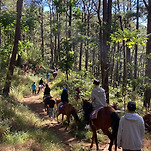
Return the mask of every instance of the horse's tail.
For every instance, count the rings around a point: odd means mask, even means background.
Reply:
[[[119,125],[119,121],[120,119],[117,113],[115,112],[113,112],[111,116],[112,120],[112,131],[113,129],[112,134],[113,138],[117,138],[117,134]]]
[[[77,122],[80,122],[80,120],[78,116],[75,108],[73,106],[73,109],[71,113]]]

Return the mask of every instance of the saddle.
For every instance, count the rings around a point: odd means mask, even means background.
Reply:
[[[67,103],[62,103],[64,104],[60,105],[59,109],[60,111],[63,110],[63,109]]]
[[[102,108],[104,107],[101,107],[93,111],[92,112],[90,115],[90,119],[97,119],[98,111]]]

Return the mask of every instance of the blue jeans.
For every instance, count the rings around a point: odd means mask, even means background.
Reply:
[[[48,106],[48,114],[50,118],[54,118],[54,108],[49,108]]]

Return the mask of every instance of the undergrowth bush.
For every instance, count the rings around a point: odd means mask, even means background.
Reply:
[[[58,143],[57,137],[53,137],[55,136],[54,132],[50,131],[50,129],[46,128],[38,115],[37,115],[31,111],[28,107],[12,97],[8,97],[0,95],[0,132],[1,144],[9,144],[7,145],[16,144],[27,144],[31,140],[38,143],[43,149],[41,150],[46,150],[51,149],[55,151],[55,150],[59,150],[60,146]]]

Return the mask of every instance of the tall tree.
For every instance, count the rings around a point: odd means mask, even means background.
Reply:
[[[109,32],[110,34],[111,26],[111,16],[112,12],[111,14],[112,6],[112,0],[103,0],[103,21],[105,30],[103,30],[103,47],[101,57],[101,66],[102,82],[102,87],[105,89],[107,98],[107,103],[109,103],[109,85],[108,80],[109,64],[108,55],[110,47],[108,43],[110,35]]]
[[[53,20],[52,16],[53,10],[53,8],[52,4],[51,6],[52,2],[51,0],[46,0],[48,1],[49,11],[50,27],[50,44],[51,54],[51,58],[50,63],[53,63],[54,59],[54,50],[53,50],[54,48],[53,43],[53,39],[52,41],[53,37],[51,29],[52,31],[52,18]]]
[[[146,1],[147,0],[143,0],[144,3],[146,7],[148,13],[147,20],[147,34],[149,35],[148,38],[146,48],[147,61],[146,62],[146,72],[145,72],[147,79],[147,81],[146,81],[148,84],[145,91],[144,96],[144,106],[146,107],[150,107],[151,91],[151,85],[150,87],[151,79],[151,0],[148,0],[148,5]]]
[[[0,13],[1,15],[1,10],[2,0],[0,0]],[[0,28],[0,47],[1,45],[1,26]]]
[[[44,7],[43,0],[40,0],[41,7],[40,5],[39,10],[40,19],[39,22],[40,20],[41,34],[41,51],[42,59],[44,59]]]
[[[138,49],[138,45],[135,45],[135,53],[134,66],[134,79],[137,79],[137,59]],[[137,5],[136,18],[136,28],[138,31],[139,27],[139,0],[137,0]],[[133,88],[134,92],[136,87],[134,83]]]
[[[23,0],[18,0],[17,3],[17,18],[16,25],[15,34],[14,45],[11,58],[8,66],[8,70],[5,83],[4,87],[3,92],[4,93],[7,95],[8,95],[10,91],[11,81],[13,75],[15,62],[18,48],[18,44],[20,37],[21,33],[20,31],[21,19],[21,15],[23,3]]]

